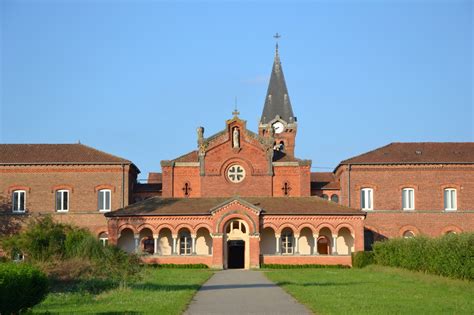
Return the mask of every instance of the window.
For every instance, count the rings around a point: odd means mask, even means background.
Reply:
[[[322,194],[322,196],[321,197],[326,200],[330,199],[329,198],[327,194]]]
[[[284,231],[282,234],[281,238],[282,248],[282,254],[293,254],[293,235],[292,231]]]
[[[413,232],[409,230],[403,233],[403,238],[414,238],[415,236],[414,232]]]
[[[337,194],[333,194],[331,197],[331,201],[335,202],[336,203],[340,202],[339,201],[339,198]]]
[[[111,209],[111,190],[107,189],[102,189],[104,190],[99,190],[98,195],[98,207],[99,211],[110,211]]]
[[[403,189],[402,190],[402,209],[405,210],[413,210],[415,209],[414,202],[414,189],[410,188],[405,188]]]
[[[449,211],[453,211],[457,210],[457,204],[456,189],[450,188],[448,188],[444,190],[444,204],[445,210]]]
[[[26,206],[25,208],[26,195],[26,191],[22,190],[16,190],[18,191],[13,191],[12,196],[12,211],[16,213],[20,213],[25,212]]]
[[[246,173],[244,168],[242,166],[238,165],[232,165],[228,170],[227,172],[227,176],[229,180],[233,183],[239,183],[243,181],[245,177]]]
[[[99,236],[99,240],[105,248],[106,245],[108,245],[108,234],[105,232],[101,232]]]
[[[67,212],[69,209],[69,191],[67,190],[60,190],[56,191],[56,210],[59,212]]]
[[[371,188],[364,188],[362,189],[361,190],[361,209],[364,210],[373,210],[373,189]]]
[[[179,254],[182,255],[190,255],[191,253],[191,237],[188,231],[185,232],[181,232],[180,234],[179,243]]]

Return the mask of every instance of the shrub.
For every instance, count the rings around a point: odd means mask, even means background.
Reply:
[[[48,281],[46,275],[30,265],[21,263],[2,263],[0,266],[0,314],[9,314],[16,313],[36,305],[44,299],[48,292]]]
[[[455,278],[474,280],[474,233],[462,233],[460,234],[451,234],[436,238],[420,237],[405,239],[399,238],[375,243],[373,247],[374,251],[374,259],[375,263],[382,265],[404,268],[417,271],[421,271],[444,276]]]
[[[150,266],[156,268],[169,269],[208,269],[209,267],[205,264],[200,263],[198,264],[155,264]]]
[[[341,269],[350,268],[349,266],[343,265],[337,264],[339,265],[330,265],[310,264],[299,264],[295,265],[285,264],[261,264],[261,268],[270,269],[306,269],[310,268],[327,269]]]
[[[373,252],[369,252],[361,251],[360,252],[352,253],[352,266],[355,268],[362,268],[366,266],[374,263],[374,256]]]

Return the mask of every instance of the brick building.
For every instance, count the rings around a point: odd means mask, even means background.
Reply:
[[[294,156],[298,126],[289,97],[277,49],[257,134],[252,132],[236,110],[225,123],[222,131],[206,137],[202,127],[197,128],[197,149],[177,158],[161,162],[162,173],[150,173],[146,184],[136,182],[138,168],[131,162],[82,145],[0,145],[1,191],[3,195],[3,218],[21,218],[50,212],[58,220],[90,228],[97,236],[130,252],[142,252],[144,261],[159,263],[203,263],[216,268],[252,268],[264,263],[299,264],[351,264],[350,253],[370,248],[374,240],[399,236],[408,237],[424,234],[432,236],[474,230],[474,143],[395,143],[341,162],[333,172],[311,172],[311,162]]]

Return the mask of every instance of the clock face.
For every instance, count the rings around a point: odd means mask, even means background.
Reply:
[[[275,131],[275,133],[279,134],[280,133],[284,131],[284,127],[283,123],[278,121],[279,122],[276,122],[272,125]]]

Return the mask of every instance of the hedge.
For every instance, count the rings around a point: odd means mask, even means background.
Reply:
[[[198,264],[154,264],[148,265],[151,267],[165,269],[209,269],[209,267],[205,264],[200,263]]]
[[[361,252],[352,253],[352,266],[355,268],[362,268],[366,266],[374,263],[374,256],[373,252],[369,252],[359,251]]]
[[[450,234],[435,238],[430,238],[422,236],[413,238],[398,238],[375,243],[373,247],[374,259],[375,263],[381,265],[405,268],[411,270],[420,271],[455,278],[474,280],[474,233],[463,233],[459,234]]]
[[[46,296],[48,292],[48,281],[46,275],[30,265],[22,263],[0,263],[0,314],[7,314],[18,313],[21,311],[29,308],[41,302]]]
[[[271,269],[305,269],[310,268],[331,269],[341,269],[350,268],[349,266],[343,265],[337,264],[339,265],[330,265],[310,264],[299,264],[295,265],[285,264],[261,264],[260,268]]]

